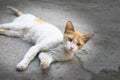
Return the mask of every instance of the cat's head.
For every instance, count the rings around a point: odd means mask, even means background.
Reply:
[[[82,48],[94,35],[95,34],[84,34],[74,29],[74,27],[71,21],[68,21],[65,28],[64,37],[64,42],[66,50],[70,51],[71,52],[75,52]]]

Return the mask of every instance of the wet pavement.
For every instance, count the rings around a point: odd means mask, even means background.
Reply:
[[[59,62],[53,63],[49,69],[43,71],[39,66],[39,61],[37,57],[31,63],[27,70],[21,72],[17,71],[16,70],[16,64],[22,59],[24,55],[27,51],[32,45],[32,44],[25,42],[18,38],[13,38],[0,35],[0,80],[120,80],[120,27],[120,1],[118,0],[0,0],[0,23],[4,23],[13,21],[14,20],[16,16],[15,16],[7,9],[6,8],[7,5],[13,6],[25,13],[29,13],[33,14],[42,19],[49,22],[50,23],[55,25],[63,32],[64,32],[64,28],[67,21],[71,20],[74,24],[75,28],[84,33],[91,33],[95,34],[95,37],[88,42],[76,55],[71,61],[63,62]]]

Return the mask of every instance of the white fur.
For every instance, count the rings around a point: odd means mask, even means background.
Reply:
[[[18,17],[11,23],[0,24],[0,34],[2,34],[10,36],[19,37],[26,41],[31,42],[33,42],[35,45],[31,47],[25,55],[21,62],[17,65],[17,69],[20,70],[25,70],[28,66],[31,61],[32,60],[33,60],[35,56],[36,56],[38,52],[46,51],[50,49],[51,48],[52,48],[57,45],[61,42],[63,41],[63,35],[59,29],[53,25],[49,24],[50,23],[45,23],[39,24],[35,22],[36,17],[30,14],[26,14],[22,15]]]
[[[74,52],[78,50],[77,41],[75,38],[74,40],[70,42],[71,41],[64,41],[65,47],[68,51],[70,51]]]
[[[61,43],[61,44],[56,47],[57,48],[51,49],[49,51],[41,53],[40,55],[39,53],[39,58],[41,62],[40,66],[41,66],[42,69],[45,69],[49,67],[52,62],[59,61],[65,61],[69,60],[73,58],[74,52],[70,51],[67,49],[66,48],[64,43]]]

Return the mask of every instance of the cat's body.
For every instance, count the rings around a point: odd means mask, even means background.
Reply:
[[[38,18],[33,15],[29,14],[24,14],[19,11],[16,9],[12,7],[8,7],[8,8],[16,13],[19,17],[17,17],[14,21],[10,23],[0,24],[0,34],[6,35],[8,36],[19,37],[28,42],[30,42],[34,43],[34,46],[31,47],[25,55],[21,62],[17,65],[17,69],[20,70],[25,70],[28,66],[31,61],[32,60],[33,60],[35,56],[36,56],[38,52],[46,51],[56,46],[60,43],[61,43],[63,39],[63,35],[61,31],[56,27],[55,26],[43,21],[42,20]]]
[[[14,37],[19,37],[26,41],[31,42],[35,44],[37,44],[41,42],[43,40],[41,39],[49,38],[46,40],[50,41],[51,39],[55,39],[55,43],[58,39],[58,41],[60,40],[61,42],[62,35],[61,31],[53,25],[50,24],[46,22],[41,22],[40,19],[39,19],[36,17],[30,14],[26,14],[22,15],[16,18],[12,23],[2,24],[1,23],[0,28],[5,29],[16,31],[21,34],[16,34],[19,35]],[[12,34],[11,35],[12,37]]]

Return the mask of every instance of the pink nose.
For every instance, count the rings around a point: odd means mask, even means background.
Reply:
[[[72,50],[75,48],[71,47],[69,48]]]

